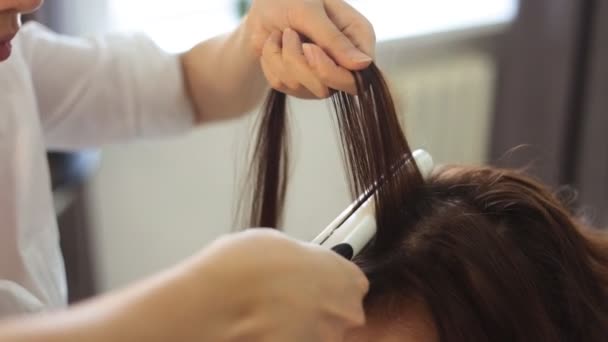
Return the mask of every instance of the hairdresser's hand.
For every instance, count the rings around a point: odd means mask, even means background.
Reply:
[[[236,341],[267,342],[302,341],[310,342],[341,341],[346,330],[364,323],[362,300],[368,288],[367,279],[356,266],[328,250],[290,240],[277,232],[266,230],[254,230],[220,239],[199,254],[172,269],[119,292],[112,293],[61,312],[36,316],[11,322],[0,322],[0,341],[43,341],[47,342],[106,341],[122,342],[139,341],[155,342],[176,341],[207,341],[230,342]]]
[[[118,326],[113,329],[131,333],[125,341],[207,341],[230,342],[236,341],[265,342],[303,341],[310,342],[341,341],[345,330],[364,323],[362,300],[368,286],[367,279],[356,266],[333,253],[320,247],[296,242],[275,231],[267,230],[253,230],[221,238],[213,243],[201,253],[175,269],[124,296],[120,301],[128,309],[111,316]],[[123,341],[116,338],[108,339],[114,341]]]
[[[254,0],[249,14],[245,22],[251,32],[254,48],[261,57],[262,68],[267,79],[273,88],[290,95],[305,98],[324,98],[330,95],[330,89],[341,90],[356,94],[355,82],[350,70],[357,70],[365,68],[371,63],[375,53],[375,33],[369,21],[343,0]]]
[[[205,304],[213,313],[213,324],[206,325],[214,329],[213,341],[342,341],[343,332],[348,329],[364,323],[362,300],[368,288],[368,281],[358,267],[333,253],[320,247],[294,241],[275,231],[267,230],[253,230],[236,236],[220,239],[202,254],[201,278],[196,284],[206,284],[211,295]]]

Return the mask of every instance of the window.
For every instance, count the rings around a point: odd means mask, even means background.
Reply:
[[[166,50],[175,52],[186,50],[194,44],[203,40],[229,31],[238,25],[239,21],[236,0],[182,0],[160,1],[136,0],[110,0],[111,22],[113,27],[120,30],[130,30],[141,31],[147,34],[157,43]]]
[[[460,0],[456,1],[450,0],[351,0],[350,3],[367,17],[373,24],[377,34],[378,40],[385,40],[396,39],[478,26],[510,22],[515,17],[518,7],[518,0]]]
[[[110,0],[113,26],[118,29],[143,31],[164,48],[170,51],[181,51],[206,38],[229,31],[238,25],[237,0],[216,0],[212,1],[188,0],[157,1],[135,0]],[[444,0],[350,0],[351,4],[367,16],[375,26],[379,40],[395,39],[482,25],[508,22],[513,18],[517,10],[518,0],[460,0],[456,1]]]

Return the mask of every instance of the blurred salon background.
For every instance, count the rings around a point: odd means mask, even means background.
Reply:
[[[391,83],[412,147],[428,149],[439,163],[485,163],[513,167],[524,167],[553,186],[566,185],[578,190],[577,203],[598,227],[608,224],[608,70],[608,20],[608,2],[596,0],[351,0],[352,5],[365,14],[375,26],[378,37],[378,63]],[[235,208],[247,169],[246,151],[256,113],[243,119],[201,128],[186,136],[167,140],[106,147],[100,151],[49,151],[57,211],[63,233],[62,245],[67,265],[71,300],[77,300],[124,285],[174,263],[195,252],[217,236],[234,230]],[[135,0],[49,0],[33,18],[64,34],[91,35],[112,31],[143,32],[169,52],[180,53],[197,42],[233,29],[247,9],[248,0],[187,0],[157,1]],[[292,178],[289,190],[285,226],[288,234],[309,241],[350,203],[336,137],[327,101],[294,101],[290,105],[294,124]]]

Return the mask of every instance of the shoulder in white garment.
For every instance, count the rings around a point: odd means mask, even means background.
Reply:
[[[0,317],[18,313],[36,312],[47,308],[66,305],[66,289],[63,262],[61,256],[49,182],[48,168],[45,155],[45,148],[30,71],[24,59],[19,39],[17,37],[12,57],[0,64],[0,140],[0,234]]]
[[[141,137],[154,137],[182,132],[192,127],[194,121],[191,106],[185,94],[179,59],[160,50],[146,38],[139,36],[112,36],[96,39],[67,38],[54,34],[36,23],[25,26],[15,39],[13,55],[0,66],[0,192],[0,317],[38,311],[65,306],[67,295],[65,275],[52,199],[46,155],[47,148],[76,148],[96,146]]]

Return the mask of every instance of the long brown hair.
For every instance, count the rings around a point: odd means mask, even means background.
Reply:
[[[379,180],[383,180],[383,186],[378,189],[378,194],[375,198],[377,209],[377,220],[380,224],[394,222],[399,222],[400,205],[409,195],[406,190],[417,188],[404,183],[422,184],[422,177],[414,163],[403,163],[412,153],[402,130],[389,89],[379,69],[373,63],[370,67],[354,74],[357,86],[358,97],[342,92],[337,92],[331,97],[336,115],[336,119],[352,197],[356,197],[371,187]],[[253,182],[251,187],[249,203],[250,211],[248,226],[276,228],[280,223],[288,179],[288,154],[286,95],[272,89],[264,105],[254,145],[250,178]],[[391,234],[384,230],[378,234]]]
[[[603,341],[608,339],[608,242],[605,235],[586,228],[570,213],[557,197],[538,182],[516,171],[485,167],[452,166],[436,170],[429,180],[424,181],[415,165],[398,166],[411,152],[400,125],[390,93],[378,68],[372,64],[368,69],[354,73],[359,96],[336,92],[332,99],[353,198],[382,179],[375,198],[378,232],[374,240],[355,260],[369,277],[371,286],[365,304],[368,315],[387,314],[396,317],[408,298],[422,298],[429,308],[442,341]],[[287,184],[288,168],[287,123],[285,95],[272,91],[264,107],[253,155],[250,226],[275,227],[279,226]]]
[[[365,303],[369,314],[379,313],[399,315],[399,303],[408,298],[422,298],[429,308],[442,341],[606,341],[608,337],[608,242],[603,234],[584,228],[571,214],[556,196],[538,182],[516,171],[485,167],[450,166],[438,169],[407,204],[410,219],[393,238],[399,242],[399,247],[388,250],[366,250],[355,260],[370,279],[371,288]]]

